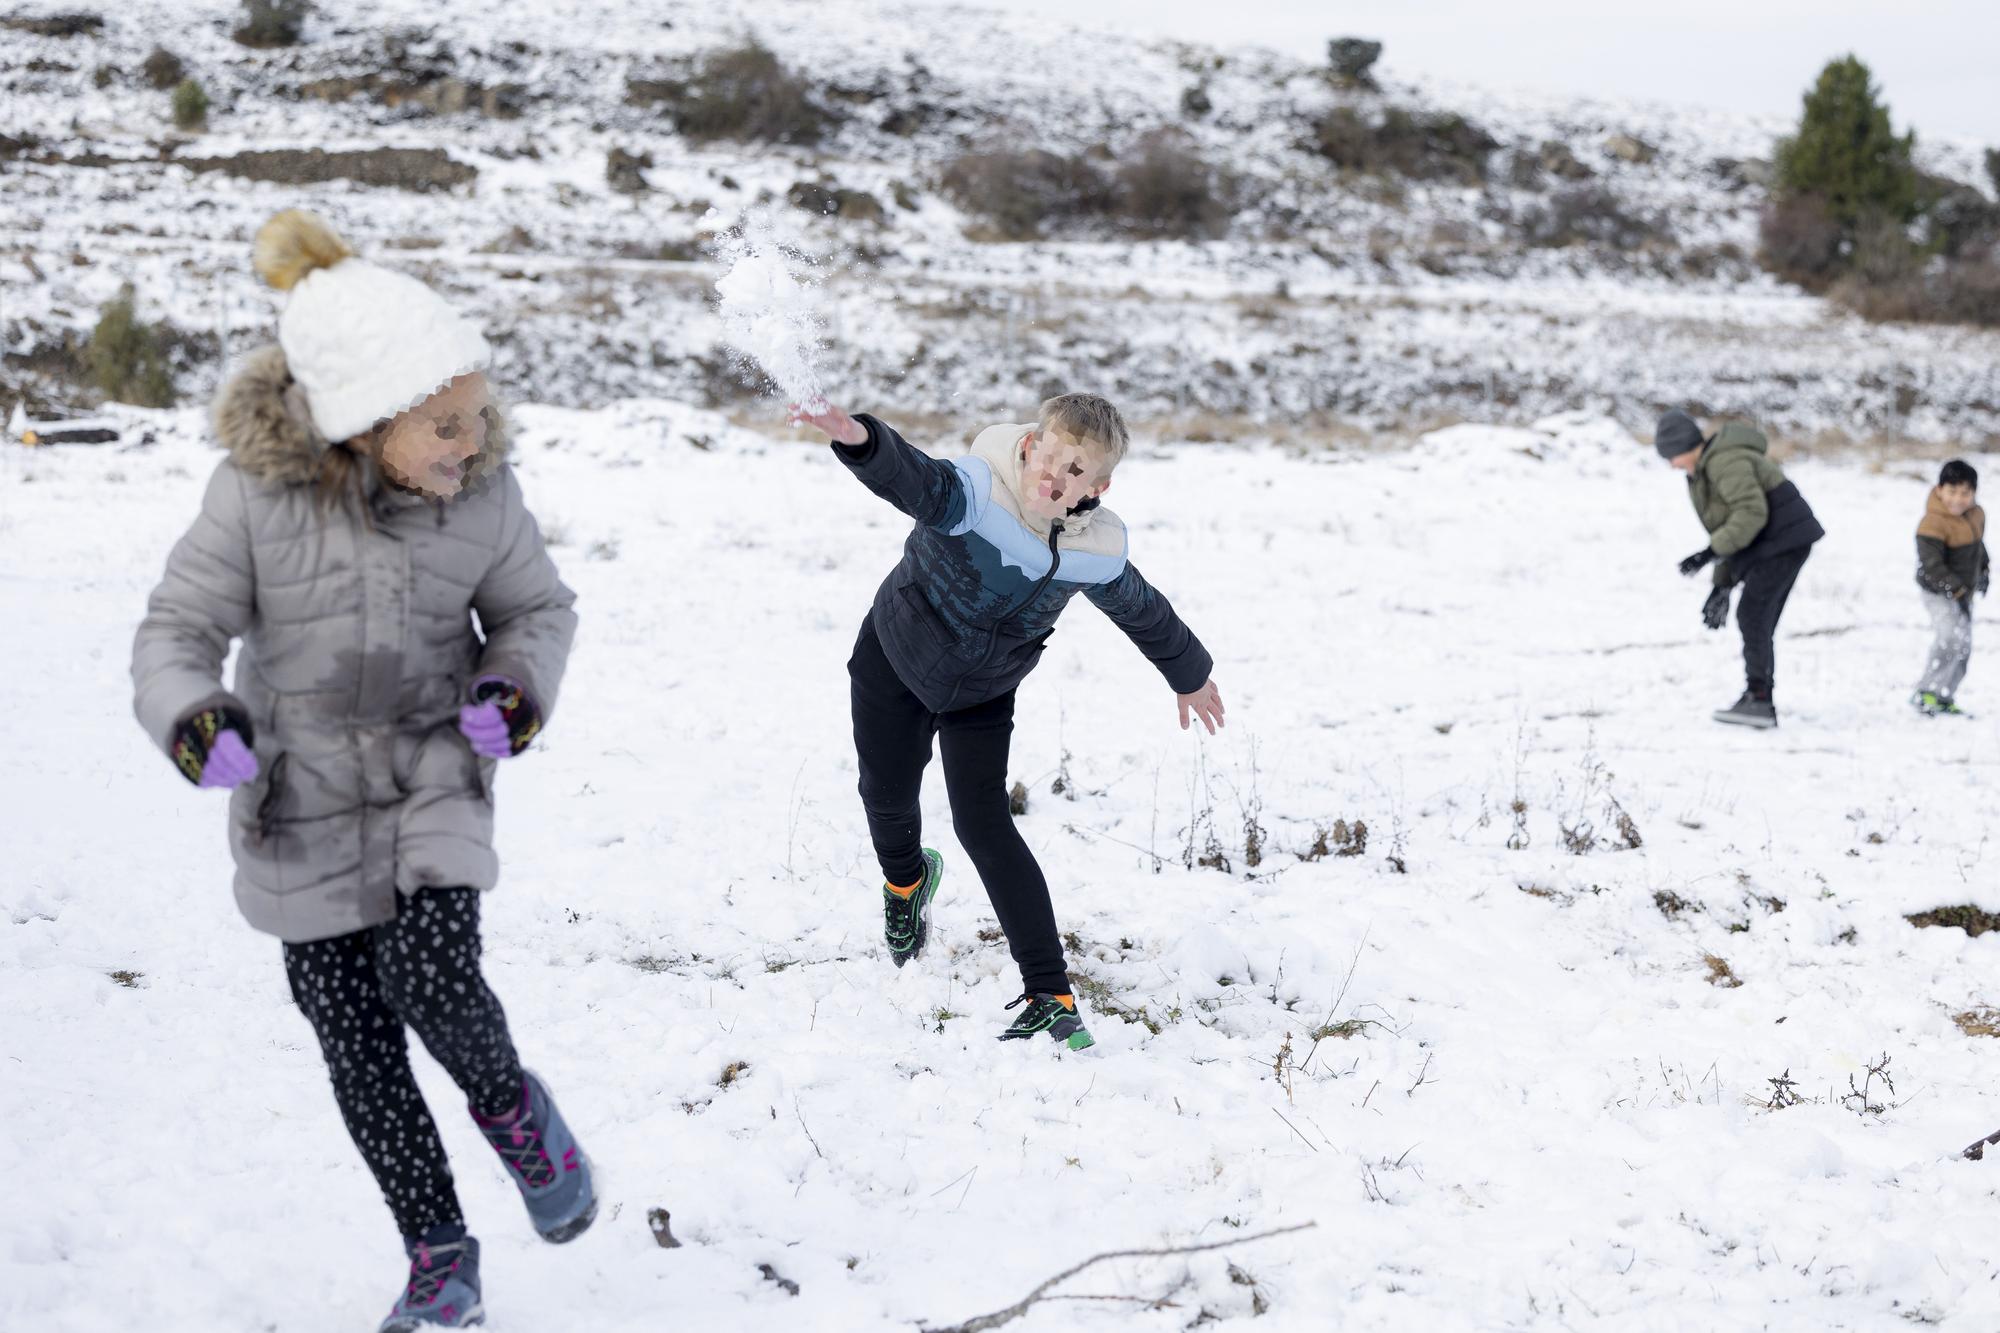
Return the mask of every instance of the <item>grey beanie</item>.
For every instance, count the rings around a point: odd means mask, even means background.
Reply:
[[[1661,457],[1670,460],[1703,445],[1704,438],[1697,423],[1685,412],[1674,408],[1661,416],[1656,426],[1654,444]]]

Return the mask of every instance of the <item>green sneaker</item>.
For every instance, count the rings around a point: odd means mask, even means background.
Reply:
[[[1084,1026],[1076,1008],[1074,996],[1042,992],[1031,995],[1024,994],[1005,1006],[1009,1011],[1025,1003],[1027,1007],[997,1039],[1004,1040],[1026,1039],[1043,1031],[1072,1050],[1082,1050],[1094,1046],[1094,1039]]]
[[[1913,705],[1922,713],[1928,716],[1958,716],[1963,714],[1954,701],[1930,691],[1923,691],[1915,695],[1912,700]]]
[[[927,942],[930,908],[942,880],[942,858],[934,849],[925,848],[922,853],[925,866],[924,874],[917,888],[906,897],[893,891],[885,884],[883,889],[886,941],[892,961],[899,969],[922,952]]]

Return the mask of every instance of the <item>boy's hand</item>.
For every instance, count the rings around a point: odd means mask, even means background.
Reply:
[[[1715,559],[1715,553],[1711,547],[1705,547],[1680,561],[1678,568],[1681,574],[1686,577],[1692,577]]]
[[[1731,588],[1717,586],[1712,590],[1703,607],[1703,622],[1709,630],[1720,630],[1727,622],[1730,609]]]
[[[1224,706],[1215,682],[1211,679],[1195,692],[1177,695],[1181,727],[1184,731],[1190,727],[1190,712],[1199,717],[1211,735],[1215,734],[1218,728],[1224,725]]]
[[[788,421],[792,426],[811,425],[836,442],[852,446],[866,443],[868,438],[867,429],[856,421],[845,411],[823,400],[815,403],[788,405]]]

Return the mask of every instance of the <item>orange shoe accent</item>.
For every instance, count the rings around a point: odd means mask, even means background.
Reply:
[[[885,883],[884,888],[900,897],[907,899],[920,887],[923,882],[921,878],[908,886],[897,886]]]
[[[1063,994],[1051,997],[1064,1006],[1068,1010],[1075,1011],[1075,1005],[1073,996],[1069,994]]]

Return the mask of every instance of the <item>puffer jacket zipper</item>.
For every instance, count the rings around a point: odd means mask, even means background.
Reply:
[[[1050,567],[1047,573],[1031,587],[1028,593],[998,617],[989,632],[987,648],[979,663],[969,672],[961,675],[942,711],[951,711],[968,682],[982,675],[990,665],[998,644],[998,637],[1001,626],[1031,606],[1055,577],[1060,567],[1059,539],[1063,531],[1063,522],[1055,519],[1052,523],[1048,544]]]

